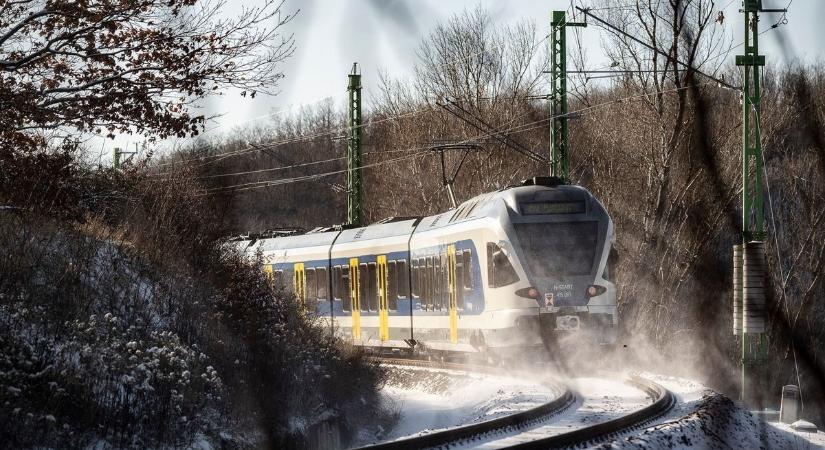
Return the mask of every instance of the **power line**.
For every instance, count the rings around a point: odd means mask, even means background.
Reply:
[[[290,184],[295,182],[312,180],[338,174],[346,173],[349,169],[341,169],[324,173],[307,175],[289,178],[246,183],[236,185],[207,189],[202,195],[226,192],[234,192],[286,184]],[[396,158],[368,164],[364,164],[358,167],[362,169],[400,161],[427,154],[426,152],[420,151],[410,155],[406,155]]]
[[[260,145],[249,145],[241,149],[221,154],[202,157],[191,158],[186,160],[175,161],[159,164],[154,167],[185,164],[195,162],[201,162],[205,165],[211,164],[230,157],[240,156],[246,154],[263,150],[275,148],[287,144],[310,140],[321,137],[347,131],[349,127],[336,128],[336,129],[319,132],[308,135],[298,136]],[[363,128],[385,122],[419,114],[432,107],[428,105],[417,110],[380,119],[371,121],[361,126]],[[158,175],[165,175],[166,173],[155,174]],[[209,160],[205,159],[213,158]]]
[[[237,122],[218,125],[207,130],[204,130],[204,134],[223,128],[256,121],[263,118],[276,117],[296,107],[302,107],[316,104],[326,100],[331,99],[345,95],[347,91],[342,91],[336,93],[306,101],[292,103],[284,106],[274,111]]]
[[[323,173],[287,178],[254,182],[208,189],[202,195],[242,191],[313,180],[346,172],[346,169]],[[695,86],[701,86],[713,83],[709,81],[695,85],[691,85],[659,91],[643,93],[607,101],[567,113],[568,115],[579,114],[618,103],[652,95],[673,93],[682,90],[689,89]],[[404,149],[399,151],[417,152],[410,155],[405,155],[401,157],[360,166],[362,168],[368,168],[390,163],[398,162],[419,156],[427,155],[432,146]],[[509,128],[498,132],[510,134],[522,133],[543,127],[544,123],[556,117],[548,117],[543,119]],[[463,143],[471,142],[486,137],[490,137],[490,132],[481,134],[458,142]]]
[[[309,136],[292,138],[263,146],[256,146],[250,145],[242,149],[227,153],[218,155],[212,155],[185,160],[177,161],[172,161],[155,165],[158,167],[183,164],[200,161],[205,165],[211,164],[232,157],[239,156],[258,151],[304,140],[307,140],[332,134],[338,132],[348,131],[349,127],[343,127],[336,130],[321,132]],[[488,53],[493,50],[501,48],[507,45],[506,41],[495,46],[481,50],[471,54],[462,56],[445,61],[437,65],[436,68],[440,68],[459,61],[467,60],[476,56]],[[428,106],[421,110],[408,113],[371,122],[362,126],[364,127],[390,120],[394,120],[403,116],[419,114],[428,108]],[[531,49],[531,53],[534,53],[535,49],[552,35],[548,34],[536,42]],[[309,104],[316,103],[341,94],[333,94],[304,104]],[[260,117],[279,114],[288,108],[283,109]],[[534,83],[539,78],[540,74],[530,83]],[[535,56],[532,54],[531,59]]]
[[[575,8],[600,23],[605,27],[609,28],[615,32],[620,34],[637,43],[665,57],[674,63],[688,68],[689,71],[695,72],[707,78],[716,82],[720,85],[735,90],[740,90],[742,89],[733,86],[723,80],[703,72],[695,68],[691,65],[680,61],[674,57],[643,41],[594,15],[587,9],[577,7]]]
[[[786,15],[783,13],[779,20],[773,24],[768,28],[759,32],[758,36],[761,36],[767,33],[776,29],[782,25],[786,25],[788,22]],[[719,53],[714,56],[708,57],[700,66],[700,67],[708,61],[714,60],[722,56],[726,56],[732,51],[737,48],[742,46],[746,42],[742,41],[737,44]]]
[[[305,141],[347,131],[350,127],[343,127],[335,129],[311,134],[310,135],[298,136],[260,145],[249,145],[241,149],[216,155],[212,155],[162,163],[154,167],[160,167],[185,164],[195,162],[202,162],[201,166],[212,164],[231,157],[241,156],[247,154],[268,149],[272,149],[287,144]],[[429,110],[433,109],[431,105],[426,105],[415,110],[371,121],[360,126],[366,128],[381,123],[417,115]],[[497,99],[524,99],[529,100],[532,96],[526,95],[524,96],[500,97],[494,97]],[[171,174],[167,172],[153,175],[157,176]],[[488,96],[483,99],[491,99]],[[427,98],[436,98],[433,96]]]
[[[492,137],[504,145],[511,148],[521,154],[529,158],[535,162],[544,163],[548,162],[546,159],[513,140],[482,119],[461,106],[456,102],[447,99],[447,104],[439,104],[442,108],[480,131],[490,133],[489,137]],[[448,105],[451,105],[458,109],[461,113],[451,110]]]
[[[209,175],[198,177],[199,180],[210,179],[234,176],[239,176],[270,172],[285,170],[323,164],[326,163],[347,159],[346,155],[341,157],[338,157],[284,166],[239,172]],[[376,152],[367,152],[363,155],[382,154],[404,152],[409,152],[409,149],[403,149],[401,150],[392,150]]]
[[[226,192],[253,189],[285,184],[301,181],[310,180],[346,172],[346,170],[338,170],[324,173],[283,179],[259,181],[259,182],[246,183],[207,190],[207,193]],[[419,151],[412,155],[407,155],[393,159],[361,166],[360,168],[367,168],[386,163],[395,162],[414,157],[428,154],[433,146],[427,146],[415,148],[407,149],[407,151]],[[517,126],[505,131],[513,133],[529,131],[538,127],[528,128],[529,125],[545,122],[553,118],[548,118],[530,123]],[[481,135],[469,138],[458,143],[465,143],[474,141],[485,136],[485,133]]]

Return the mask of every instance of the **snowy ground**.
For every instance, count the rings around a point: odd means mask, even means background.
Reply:
[[[552,400],[560,394],[561,385],[535,376],[507,377],[459,371],[404,368],[396,367],[391,377],[392,383],[384,389],[385,398],[399,413],[398,425],[388,432],[377,430],[362,433],[360,445],[387,440],[393,440],[480,421],[531,408]],[[800,433],[783,424],[765,423],[727,398],[711,391],[700,384],[684,379],[645,373],[641,375],[666,387],[677,396],[678,402],[670,412],[645,428],[628,432],[612,441],[592,447],[603,449],[717,449],[786,449],[801,450],[825,448],[825,433]],[[450,448],[501,448],[541,437],[563,433],[620,416],[649,404],[653,401],[638,389],[624,383],[628,374],[600,373],[596,378],[574,378],[566,384],[576,395],[576,402],[564,411],[526,429],[509,431],[488,436],[487,440],[468,442]]]
[[[614,379],[590,378],[577,378],[568,382],[568,386],[576,394],[577,400],[573,406],[557,416],[552,417],[546,422],[522,431],[498,435],[493,439],[483,443],[475,442],[467,444],[464,448],[481,448],[486,449],[501,448],[540,438],[564,433],[618,417],[643,407],[651,403],[644,392],[622,382],[622,376]]]
[[[792,429],[789,425],[782,423],[770,423],[771,426],[775,427],[784,432],[788,433],[786,436],[792,445],[788,448],[797,449],[812,449],[814,448],[825,449],[825,432],[819,431],[814,433],[808,432],[802,432]]]
[[[360,436],[361,446],[377,441],[393,440],[466,424],[478,422],[535,407],[552,400],[561,394],[561,384],[536,375],[520,376],[512,378],[479,373],[443,370],[403,368],[395,367],[390,377],[393,382],[383,390],[387,400],[400,414],[397,426],[388,432],[376,431],[365,432]],[[566,385],[576,394],[576,402],[564,411],[527,429],[504,432],[488,436],[488,440],[471,442],[453,448],[499,448],[550,435],[559,434],[614,418],[645,406],[651,402],[644,392],[623,382],[625,376],[618,375],[607,378],[579,378],[568,381]]]
[[[372,430],[361,433],[359,445],[366,445],[373,442],[398,439],[431,432],[441,429],[488,420],[508,414],[533,408],[553,400],[561,394],[561,388],[552,384],[545,384],[535,381],[471,372],[401,367],[391,367],[390,382],[383,391],[387,402],[400,413],[397,425],[388,432]]]
[[[680,401],[669,414],[659,420],[657,424],[635,432],[631,432],[614,441],[593,447],[600,449],[783,449],[801,450],[825,448],[825,433],[800,433],[792,430],[787,425],[764,422],[726,397],[712,392],[700,384],[687,380],[646,373],[641,375],[664,386],[676,394]]]

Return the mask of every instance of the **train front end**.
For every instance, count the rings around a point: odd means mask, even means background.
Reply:
[[[520,288],[517,295],[534,299],[539,306],[538,327],[546,344],[554,344],[566,336],[575,335],[580,342],[584,340],[601,344],[613,344],[617,339],[616,286],[610,281],[611,251],[614,235],[613,224],[604,206],[586,190],[578,186],[557,185],[535,178],[522,188],[513,189],[509,200],[509,228],[507,232],[513,244],[513,251],[527,277],[527,286]]]

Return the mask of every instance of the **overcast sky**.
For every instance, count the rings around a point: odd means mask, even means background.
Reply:
[[[342,106],[345,101],[347,74],[355,60],[361,65],[366,106],[377,89],[378,70],[383,70],[396,78],[409,79],[419,43],[438,23],[479,4],[490,11],[498,24],[513,24],[523,20],[535,21],[540,39],[549,33],[549,17],[551,10],[569,9],[571,0],[287,0],[284,8],[288,12],[300,11],[294,20],[285,27],[284,33],[294,33],[297,50],[282,66],[285,77],[280,86],[280,94],[274,97],[260,96],[251,101],[232,91],[205,101],[202,112],[207,115],[224,114],[221,118],[206,127],[210,134],[228,132],[237,127],[268,120],[272,115],[331,96]],[[769,62],[796,60],[807,62],[825,59],[825,33],[822,29],[822,22],[825,17],[825,0],[793,0],[787,15],[788,23],[764,35],[761,39],[761,53],[766,54]],[[720,7],[727,5],[724,10],[726,18],[724,25],[737,43],[743,39],[741,0],[716,0]],[[587,57],[594,66],[604,59],[600,43],[601,29],[589,26],[582,34]],[[114,145],[134,147],[135,137],[129,137],[97,144],[107,156]],[[763,0],[763,8],[780,8],[787,6],[787,0]],[[779,18],[779,14],[763,14],[760,25],[763,30]],[[632,4],[634,0],[616,0],[617,5]],[[589,4],[589,0],[576,0],[576,5]],[[245,0],[244,4],[251,4],[258,0]],[[785,46],[780,46],[780,36]]]

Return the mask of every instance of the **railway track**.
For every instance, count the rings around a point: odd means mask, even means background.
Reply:
[[[546,421],[564,411],[578,401],[577,395],[566,387],[560,396],[549,402],[534,408],[482,422],[447,429],[428,434],[360,447],[359,450],[400,450],[445,447],[454,445],[472,447],[475,442],[487,444],[496,442],[495,434],[508,434],[532,427],[536,424]],[[627,382],[646,393],[654,401],[649,405],[632,411],[622,416],[570,431],[511,445],[504,445],[500,447],[522,450],[560,448],[598,443],[632,430],[645,426],[668,412],[676,404],[676,398],[671,392],[662,386],[649,380],[633,375]],[[471,370],[497,374],[505,373],[502,369],[488,366],[478,366],[407,359],[385,359],[380,360],[387,364],[459,370]]]
[[[633,375],[628,382],[647,393],[654,401],[649,405],[631,412],[620,417],[568,432],[530,441],[507,447],[511,449],[530,450],[562,448],[586,444],[594,444],[610,438],[618,436],[626,432],[645,426],[670,411],[677,401],[674,394],[662,386],[649,380]]]

